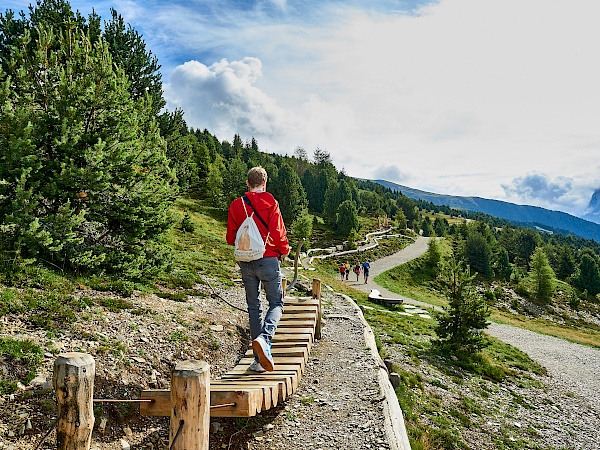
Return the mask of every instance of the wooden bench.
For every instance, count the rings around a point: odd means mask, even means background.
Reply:
[[[403,303],[403,299],[397,298],[399,299],[386,298],[382,297],[379,291],[375,289],[372,289],[368,297],[369,300],[387,305],[394,305],[401,304]]]

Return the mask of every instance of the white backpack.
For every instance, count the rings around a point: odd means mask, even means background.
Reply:
[[[254,211],[249,217],[244,200],[242,197],[242,204],[247,217],[242,223],[236,234],[234,256],[236,260],[246,262],[257,260],[263,257],[266,249],[265,240],[264,242],[254,219]]]

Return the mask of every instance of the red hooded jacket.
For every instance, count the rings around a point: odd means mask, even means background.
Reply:
[[[285,226],[280,212],[279,205],[271,193],[265,192],[245,192],[247,197],[256,211],[269,226],[268,231],[255,214],[254,219],[264,240],[269,235],[268,241],[266,243],[266,249],[264,257],[278,257],[289,254],[290,250]],[[235,245],[236,232],[246,218],[246,212],[245,212],[242,198],[236,198],[230,205],[228,213],[228,218],[226,240],[229,245]],[[250,216],[254,210],[246,203],[246,210]]]

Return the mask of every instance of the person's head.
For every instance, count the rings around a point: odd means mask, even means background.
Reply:
[[[250,189],[255,189],[260,187],[266,185],[267,179],[267,174],[265,169],[261,166],[257,166],[250,169],[247,175],[247,184]]]

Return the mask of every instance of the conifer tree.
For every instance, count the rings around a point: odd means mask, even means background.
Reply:
[[[546,254],[542,247],[537,247],[531,257],[529,274],[533,287],[533,292],[536,298],[541,301],[546,302],[550,301],[554,285],[555,274],[550,266],[547,255]]]
[[[151,51],[147,51],[145,42],[140,34],[128,24],[125,23],[123,17],[111,8],[111,20],[105,23],[103,37],[109,45],[109,50],[115,64],[125,71],[130,83],[128,88],[133,99],[136,100],[148,95],[151,101],[150,105],[153,115],[157,116],[166,103],[163,98],[162,83],[162,77],[157,57],[153,55]]]
[[[167,211],[176,193],[174,172],[169,168],[164,141],[161,137],[151,108],[144,99],[133,101],[128,91],[129,84],[124,71],[114,68],[107,44],[98,41],[94,45],[81,30],[75,27],[57,31],[52,26],[42,23],[37,29],[34,50],[29,43],[32,37],[28,30],[12,49],[9,64],[15,70],[0,76],[0,128],[9,131],[0,137],[0,224],[2,231],[2,250],[24,260],[36,258],[78,270],[102,267],[136,277],[147,275],[169,261],[157,240],[161,233],[170,226],[171,221]],[[18,85],[19,93],[12,89]]]
[[[290,224],[294,221],[307,209],[308,205],[305,192],[299,177],[296,173],[287,163],[283,163],[278,172],[277,178],[270,182],[268,189],[275,197],[279,203],[282,216],[285,222]]]
[[[463,263],[452,256],[447,261],[443,268],[440,276],[445,289],[445,294],[449,300],[449,304],[444,315],[439,317],[436,332],[439,338],[435,343],[442,349],[453,352],[475,353],[489,344],[480,332],[488,326],[489,309],[483,298],[476,293],[473,287],[474,275],[470,275],[469,270]]]
[[[478,232],[471,229],[465,242],[465,259],[472,269],[476,271],[484,277],[490,277],[492,274],[492,252],[487,240]]]
[[[337,217],[337,229],[340,234],[345,237],[348,237],[352,229],[356,231],[359,229],[358,212],[356,207],[353,201],[349,200],[345,200],[338,208]]]
[[[596,259],[591,255],[589,253],[583,252],[576,276],[574,278],[573,285],[582,291],[586,290],[589,294],[594,295],[600,293],[600,270]]]

